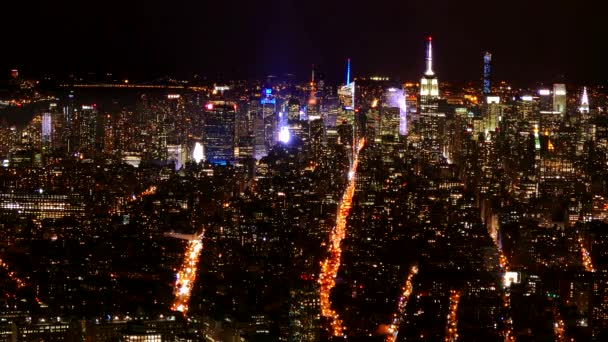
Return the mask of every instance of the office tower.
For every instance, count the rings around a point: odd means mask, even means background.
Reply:
[[[553,85],[553,112],[559,112],[562,117],[566,114],[566,105],[567,101],[566,94],[566,84],[557,84],[557,83]]]
[[[488,96],[491,92],[491,82],[490,78],[491,68],[491,64],[492,54],[489,52],[485,52],[483,59],[483,85],[482,83],[483,89],[483,95]]]
[[[538,91],[539,99],[539,110],[542,111],[552,111],[553,107],[552,105],[551,90],[546,88],[543,88]]]
[[[484,104],[482,118],[483,116],[483,132],[488,139],[490,134],[495,132],[502,117],[503,107],[501,104],[501,98],[498,96],[486,96]]]
[[[95,105],[82,105],[80,109],[74,113],[74,121],[76,126],[75,137],[75,151],[85,155],[85,157],[90,157],[96,150],[96,144],[98,140],[98,136],[99,114]]]
[[[310,92],[309,97],[307,103],[307,115],[309,120],[315,120],[321,118],[320,113],[320,105],[319,101],[317,97],[317,86],[315,82],[315,68],[313,64],[312,69],[310,87]]]
[[[296,98],[290,98],[287,103],[287,115],[289,122],[295,122],[300,120],[300,103],[298,99]]]
[[[355,104],[355,82],[350,81],[351,74],[350,59],[347,59],[347,69],[346,74],[345,85],[340,87],[338,90],[338,96],[340,107],[338,112],[338,116],[336,120],[336,125],[344,124],[348,124],[353,125],[355,120],[354,121],[355,112],[354,114]]]
[[[365,114],[365,127],[364,125],[365,133],[365,137],[368,142],[381,142],[381,135],[380,133],[381,127],[380,110],[379,101],[375,99]]]
[[[72,91],[68,95],[64,102],[62,110],[63,116],[63,130],[62,135],[67,154],[73,152],[76,147],[76,136],[75,115],[76,109],[75,100],[75,96]]]
[[[53,132],[52,125],[52,119],[51,114],[50,112],[46,112],[42,114],[41,131],[41,136],[42,144],[44,149],[48,149],[50,146],[52,139]]]
[[[251,123],[251,134],[253,141],[253,154],[254,158],[258,160],[266,156],[268,152],[265,144],[264,121],[261,100],[255,99],[251,99],[248,104],[247,110],[249,119]]]
[[[404,90],[391,87],[385,90],[382,104],[381,127],[381,135],[384,137],[391,136],[391,140],[396,142],[399,138],[399,135],[405,135],[404,129],[405,131],[406,107]]]
[[[270,151],[270,150],[276,143],[278,139],[279,126],[279,121],[277,107],[277,100],[273,93],[271,88],[265,88],[264,93],[260,102],[261,106],[262,116],[264,124],[264,142],[266,151]]]
[[[167,145],[167,152],[166,150],[167,155],[166,160],[170,163],[174,163],[175,167],[175,170],[180,170],[185,163],[187,159],[186,150],[183,145],[179,144],[180,145]]]
[[[583,114],[588,115],[589,113],[589,100],[587,90],[586,86],[585,88],[584,86],[583,91],[581,98],[581,104],[579,108],[579,112],[582,116]]]
[[[440,142],[441,138],[440,133],[440,119],[445,116],[438,111],[439,90],[438,83],[438,79],[432,68],[432,37],[428,37],[426,63],[426,70],[420,82],[419,106],[419,130],[421,141],[421,147],[426,152],[437,157],[440,152]]]
[[[577,125],[578,129],[578,135],[576,151],[577,155],[582,155],[584,152],[584,145],[586,141],[594,140],[594,135],[595,127],[591,121],[589,101],[588,95],[586,86],[584,87],[579,108],[578,109],[578,118],[574,121]]]
[[[213,101],[206,104],[204,114],[205,125],[204,126],[204,150],[207,161],[213,164],[220,165],[225,165],[234,161],[234,155],[236,104],[232,102],[222,101]]]

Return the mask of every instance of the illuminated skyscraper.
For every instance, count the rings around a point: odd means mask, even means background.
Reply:
[[[385,136],[389,135],[393,137],[393,141],[397,141],[399,139],[399,135],[405,135],[406,115],[406,108],[405,95],[403,89],[393,88],[387,88],[384,94],[384,100],[382,104],[381,129],[381,135]]]
[[[489,138],[489,134],[495,132],[501,119],[503,110],[503,106],[500,104],[501,100],[499,96],[486,96],[484,105],[483,110],[483,128],[486,138]]]
[[[587,89],[588,88],[584,87],[581,99],[581,104],[579,108],[579,112],[582,113],[580,114],[585,113],[585,114],[589,113],[589,100],[588,96]]]
[[[53,130],[52,129],[52,121],[51,114],[50,112],[46,112],[42,114],[42,120],[41,125],[42,123],[41,132],[41,138],[43,146],[48,147],[48,146],[51,142]]]
[[[439,90],[438,83],[438,79],[435,74],[432,67],[432,37],[428,37],[426,63],[426,70],[420,82],[419,111],[419,131],[423,150],[436,156],[440,151],[440,118],[446,116],[438,111]]]
[[[233,102],[219,101],[213,101],[206,104],[204,114],[205,125],[204,126],[204,149],[206,158],[210,163],[220,165],[225,165],[234,161],[235,124],[236,110],[236,106]]]
[[[590,114],[590,110],[588,94],[585,86],[581,97],[581,102],[580,106],[578,110],[578,117],[575,121],[577,124],[579,132],[577,142],[577,147],[576,151],[577,155],[582,155],[584,152],[584,146],[586,142],[595,139],[595,126],[592,122]]]
[[[553,111],[560,113],[563,118],[566,112],[566,105],[567,101],[566,94],[566,84],[553,84]]]
[[[99,114],[95,105],[82,105],[80,110],[74,113],[75,114],[76,132],[75,130],[76,138],[75,140],[76,144],[76,152],[85,153],[85,156],[90,157],[92,153],[96,151],[96,144],[98,133],[99,118]]]
[[[290,98],[287,105],[287,113],[289,122],[296,122],[300,120],[300,103],[298,99],[296,98]]]
[[[315,82],[315,68],[313,64],[312,69],[310,88],[310,93],[307,104],[307,115],[310,120],[315,120],[320,118],[320,105],[319,101],[317,97],[317,86]]]
[[[491,93],[491,82],[490,78],[491,68],[491,61],[492,55],[489,51],[484,54],[483,61],[483,94],[487,96]]]

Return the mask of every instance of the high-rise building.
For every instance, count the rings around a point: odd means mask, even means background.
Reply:
[[[438,79],[433,70],[432,63],[432,37],[428,37],[426,63],[426,70],[420,82],[419,107],[419,132],[421,140],[421,146],[423,150],[437,156],[441,150],[440,145],[441,138],[440,134],[441,118],[445,116],[439,112],[438,108],[439,92]]]
[[[264,140],[264,153],[257,153],[260,151],[255,152],[256,156],[263,155],[265,156],[276,143],[277,142],[279,129],[278,127],[279,121],[277,109],[277,100],[273,93],[271,88],[265,88],[263,92],[261,102],[260,100],[261,108],[261,116],[259,117],[263,122],[263,131],[258,131],[254,134],[263,134]],[[260,139],[256,139],[256,146],[262,140]]]
[[[75,112],[76,133],[76,138],[75,140],[76,144],[75,148],[78,153],[83,153],[88,157],[96,151],[96,144],[98,140],[99,133],[98,131],[100,123],[99,113],[95,104],[91,105],[82,105],[79,111]]]
[[[557,84],[553,84],[553,111],[560,113],[563,118],[566,112],[566,105],[567,101],[566,94],[566,84],[559,84],[555,83]]]
[[[307,115],[310,120],[315,120],[321,118],[320,113],[320,102],[317,96],[317,86],[315,82],[315,68],[313,64],[312,69],[310,88],[310,94],[307,103]]]
[[[384,137],[390,135],[393,141],[397,141],[399,139],[399,135],[405,135],[406,106],[404,90],[392,87],[387,89],[384,94],[384,99],[382,105],[381,126],[381,130],[380,134]]]
[[[204,147],[206,159],[212,164],[225,165],[234,161],[234,155],[236,104],[232,102],[222,101],[213,101],[206,104],[204,114],[205,125],[204,126]]]
[[[175,170],[180,170],[185,163],[187,159],[186,150],[181,144],[177,145],[167,145],[167,156],[166,160],[169,162],[173,162],[175,166]]]
[[[287,103],[287,115],[289,122],[295,122],[300,120],[300,103],[298,99],[296,98],[290,98]]]
[[[585,142],[595,139],[595,125],[592,123],[591,118],[589,102],[589,99],[586,86],[584,87],[579,108],[578,109],[578,118],[575,120],[578,127],[578,134],[577,145],[576,149],[577,155],[582,155],[584,151],[584,146]]]
[[[355,81],[351,82],[350,79],[351,74],[350,59],[347,59],[347,69],[346,74],[345,85],[340,87],[338,90],[338,96],[340,107],[338,112],[338,116],[336,120],[336,125],[343,124],[347,124],[354,125],[355,94]]]
[[[41,135],[42,143],[44,147],[48,147],[50,145],[52,138],[53,133],[52,124],[52,119],[51,114],[50,112],[46,112],[42,114],[42,120]]]
[[[501,100],[499,96],[487,96],[484,104],[483,113],[483,130],[485,135],[488,136],[489,133],[495,132],[502,117],[502,109]]]
[[[485,52],[483,59],[483,83],[482,85],[483,89],[483,94],[486,96],[490,94],[491,92],[491,82],[490,78],[491,70],[491,64],[492,54],[489,52]]]
[[[588,114],[589,112],[589,100],[587,90],[586,86],[585,88],[584,86],[583,91],[581,98],[581,104],[579,108],[579,113],[584,114]]]

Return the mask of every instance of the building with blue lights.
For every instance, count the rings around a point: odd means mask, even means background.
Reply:
[[[205,124],[204,125],[204,147],[206,159],[210,163],[218,165],[226,165],[234,162],[235,140],[235,128],[236,106],[233,102],[219,101],[212,101],[205,106],[204,115]]]

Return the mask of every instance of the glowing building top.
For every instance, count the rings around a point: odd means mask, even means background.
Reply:
[[[346,82],[345,84],[348,85],[350,84],[351,65],[351,63],[350,58],[348,58],[347,61]]]
[[[316,93],[315,74],[315,67],[313,63],[312,68],[312,70],[310,86],[310,94],[308,102],[309,105],[316,105],[317,103]]]
[[[427,64],[427,68],[421,80],[420,87],[420,93],[421,97],[429,97],[438,98],[439,96],[438,80],[434,73],[432,69],[432,37],[428,36],[427,55],[426,60]]]
[[[588,113],[589,111],[589,101],[586,87],[583,88],[583,93],[581,99],[581,105],[579,108],[579,112],[583,112]]]

